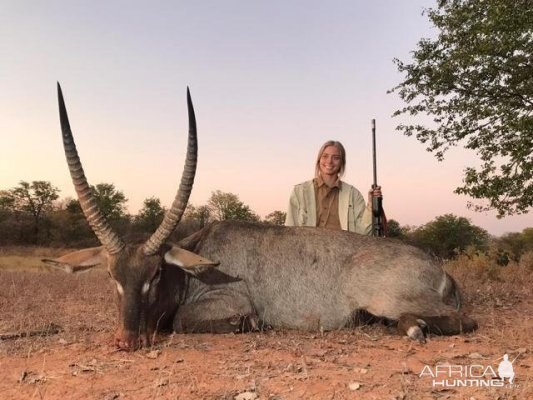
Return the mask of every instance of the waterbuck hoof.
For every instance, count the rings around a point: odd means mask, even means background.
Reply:
[[[426,343],[426,339],[422,330],[420,326],[411,326],[407,331],[407,336],[411,339],[416,341],[421,344],[425,344]]]
[[[121,350],[128,351],[134,351],[146,346],[150,345],[150,341],[147,337],[143,335],[139,336],[134,334],[121,332],[115,335],[114,343],[117,348]]]

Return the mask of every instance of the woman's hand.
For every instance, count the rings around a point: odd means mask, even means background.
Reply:
[[[372,204],[372,201],[374,197],[383,197],[382,195],[381,186],[374,186],[369,190],[368,195],[368,204]]]

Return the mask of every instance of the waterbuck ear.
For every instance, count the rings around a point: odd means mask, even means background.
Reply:
[[[215,267],[219,265],[219,262],[214,262],[189,251],[173,245],[170,250],[165,253],[164,258],[166,263],[180,267],[186,272],[195,275],[204,271],[207,269]]]
[[[86,271],[98,265],[107,263],[107,254],[103,246],[98,247],[89,248],[69,253],[61,257],[54,259],[42,259],[41,261],[50,266],[61,270],[68,273],[77,273]]]

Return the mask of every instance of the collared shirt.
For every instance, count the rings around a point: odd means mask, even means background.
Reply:
[[[372,212],[370,206],[366,205],[363,195],[353,186],[341,181],[341,190],[339,191],[338,210],[340,221],[341,229],[365,235],[370,235],[372,231]],[[298,226],[317,227],[317,213],[315,188],[313,180],[309,180],[294,186],[290,194],[289,203],[287,210],[286,226]]]
[[[339,216],[339,194],[341,186],[341,182],[339,178],[331,188],[324,182],[322,178],[318,177],[313,180],[315,192],[317,217],[316,219],[318,227],[341,230],[341,226]]]

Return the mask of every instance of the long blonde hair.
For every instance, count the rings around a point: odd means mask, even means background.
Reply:
[[[323,144],[319,150],[315,165],[315,178],[320,177],[320,168],[319,166],[321,157],[323,153],[327,147],[332,146],[336,147],[340,151],[341,157],[341,165],[338,174],[339,177],[342,177],[345,171],[346,161],[346,152],[344,146],[339,141],[329,140]]]

